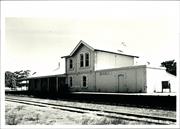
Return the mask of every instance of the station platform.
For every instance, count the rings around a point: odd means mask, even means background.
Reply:
[[[141,107],[146,108],[150,108],[167,110],[171,110],[175,111],[176,110],[177,102],[177,95],[179,94],[173,93],[113,93],[93,92],[73,92],[61,94],[48,94],[50,93],[44,94],[38,93],[34,93],[27,91],[17,91],[11,92],[13,91],[6,92],[7,96],[8,94],[15,95],[22,95],[38,97],[43,98],[57,99],[69,101],[77,102],[95,103],[115,105],[118,106],[118,105],[129,106]]]
[[[177,94],[175,93],[111,93],[93,92],[73,92],[69,94],[68,94],[67,98],[69,98],[72,100],[77,100],[94,102],[107,103],[118,105],[133,106],[140,107],[144,107],[160,109],[169,110],[176,110],[176,104]]]
[[[124,97],[124,95],[131,96],[177,96],[177,93],[174,93],[170,92],[172,93],[167,92],[159,93],[113,93],[99,92],[73,92],[70,94],[87,94],[92,95],[90,94],[95,95],[117,95],[115,96],[119,95],[119,96],[123,95]]]

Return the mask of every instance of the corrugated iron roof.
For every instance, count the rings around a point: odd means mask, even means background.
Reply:
[[[94,42],[95,43],[88,43],[88,44],[82,40],[80,40],[80,41],[73,50],[70,54],[71,55],[61,57],[64,58],[65,58],[73,56],[73,55],[78,49],[81,45],[84,45],[90,49],[90,50],[95,51],[100,51],[110,53],[122,55],[134,57],[139,58],[139,57],[134,54],[133,53],[126,50],[126,52],[120,49],[119,50],[117,46],[113,46],[110,44],[98,44]]]
[[[32,78],[45,77],[47,77],[59,75],[64,75],[65,74],[65,70],[64,69],[60,69],[60,68],[61,67],[57,68],[56,69],[52,71],[47,71],[49,72],[45,71],[47,72],[38,72],[35,74],[28,77],[29,79]]]

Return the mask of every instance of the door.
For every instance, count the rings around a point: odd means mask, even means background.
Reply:
[[[118,92],[127,92],[127,88],[125,79],[125,75],[123,74],[119,74],[118,77]]]
[[[58,77],[58,92],[62,94],[66,92],[67,92],[67,85],[65,84],[66,78],[64,77]]]

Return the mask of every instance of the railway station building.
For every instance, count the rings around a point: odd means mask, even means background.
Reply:
[[[63,93],[64,90],[67,90],[71,92],[97,92],[120,93],[147,93],[168,92],[176,92],[176,77],[167,73],[165,68],[161,67],[152,67],[148,65],[136,65],[135,61],[138,56],[130,54],[117,50],[116,51],[112,50],[106,50],[98,49],[92,46],[81,40],[69,55],[61,57],[65,59],[65,73],[61,74],[37,76],[33,76],[26,79],[29,83],[29,91],[35,92],[54,93]]]

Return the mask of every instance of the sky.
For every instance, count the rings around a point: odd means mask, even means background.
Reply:
[[[179,37],[180,11],[179,7],[180,3],[179,1],[106,1],[94,1],[90,2],[86,1],[85,2],[81,1],[36,1],[26,2],[20,1],[2,1],[2,15],[1,17],[4,21],[2,26],[2,32],[4,32],[4,36],[1,49],[3,50],[5,69],[10,71],[23,70],[29,69],[33,72],[42,72],[52,71],[57,68],[59,61],[61,65],[60,70],[64,71],[65,66],[64,61],[61,57],[69,54],[79,42],[81,39],[87,43],[94,44],[104,47],[104,46],[112,48],[123,49],[121,44],[123,41],[126,45],[125,49],[134,53],[144,61],[148,61],[157,66],[163,61],[176,59],[174,60],[179,61]]]

